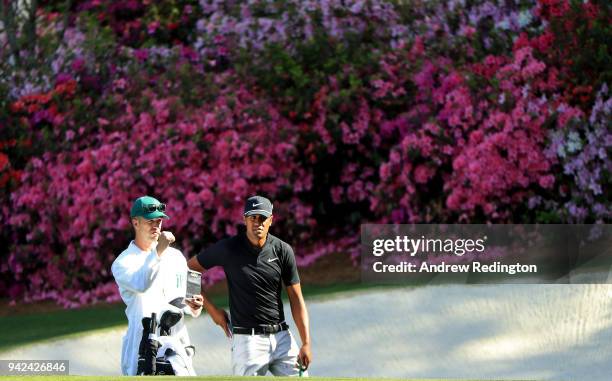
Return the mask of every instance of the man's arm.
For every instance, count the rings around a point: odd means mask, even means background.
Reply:
[[[121,256],[116,259],[111,266],[111,270],[117,284],[122,287],[132,292],[139,293],[145,292],[151,285],[159,272],[160,260],[155,252],[150,252],[148,256],[143,264],[135,261],[129,256]]]
[[[187,264],[190,269],[194,271],[197,271],[203,274],[206,270],[199,262],[197,259],[197,256],[194,256],[187,261]]]
[[[309,327],[309,319],[308,314],[301,290],[300,282],[292,285],[287,286],[287,291],[290,303],[292,315],[297,327],[302,343],[298,357],[301,365],[304,369],[307,369],[311,363],[312,357],[310,342]]]
[[[174,235],[170,232],[166,231],[162,231],[158,240],[158,243],[155,250],[151,251],[143,264],[134,261],[132,257],[118,257],[111,266],[111,270],[117,284],[122,287],[133,292],[141,293],[146,291],[151,285],[156,277],[159,270],[161,257],[170,244],[175,241]]]
[[[223,330],[227,337],[231,337],[232,335],[229,326],[229,319],[228,315],[226,311],[215,306],[212,302],[207,296],[202,289],[201,297],[202,295],[202,303],[204,307],[208,313],[211,317],[215,324],[219,325]],[[187,264],[190,269],[202,273],[204,273],[206,270],[199,262],[196,255],[188,260]]]

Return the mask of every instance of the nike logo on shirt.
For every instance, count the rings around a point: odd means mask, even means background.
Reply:
[[[270,258],[266,261],[269,263],[272,262],[279,259],[277,258],[279,257],[274,257],[276,258]]]

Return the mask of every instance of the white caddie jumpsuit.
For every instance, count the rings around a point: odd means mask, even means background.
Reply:
[[[153,312],[159,315],[160,311],[166,309],[167,303],[178,297],[184,297],[186,290],[186,278],[188,268],[183,254],[178,249],[167,247],[160,259],[155,249],[148,252],[143,251],[132,241],[128,247],[116,258],[111,267],[114,278],[119,287],[120,294],[127,307],[125,311],[128,321],[128,330],[123,338],[121,362],[121,370],[123,375],[136,375],[138,363],[138,350],[142,335],[142,317],[150,317]],[[190,345],[190,340],[182,318],[171,330],[171,335],[178,338],[182,344],[186,346]],[[200,314],[201,309],[195,314],[187,305],[182,311],[195,317]]]

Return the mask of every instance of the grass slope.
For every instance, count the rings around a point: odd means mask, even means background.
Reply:
[[[122,303],[117,303],[70,310],[56,310],[45,312],[29,313],[5,316],[0,316],[0,353],[20,346],[51,339],[61,338],[74,335],[79,335],[91,331],[116,327],[128,324],[124,312],[126,306]],[[357,283],[339,284],[328,286],[303,286],[303,293],[308,298],[315,297],[320,298],[341,292],[365,290],[374,287]],[[210,297],[217,306],[227,308],[227,295],[223,294]]]
[[[100,305],[86,308],[48,311],[50,312],[0,316],[0,335],[3,339],[0,343],[0,353],[16,347],[46,340],[82,334],[89,331],[112,328],[128,324],[125,314],[125,305],[121,303]],[[222,306],[226,304],[224,296],[214,297],[212,301]]]

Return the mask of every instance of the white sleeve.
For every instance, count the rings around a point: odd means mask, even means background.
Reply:
[[[140,293],[144,292],[149,288],[159,272],[160,264],[160,260],[157,254],[156,250],[152,250],[142,264],[131,261],[129,257],[119,257],[112,265],[111,270],[116,281],[119,286],[131,291]]]

